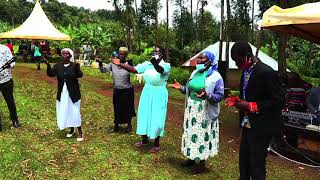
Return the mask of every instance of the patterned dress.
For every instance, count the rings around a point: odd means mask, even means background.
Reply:
[[[219,127],[218,118],[214,121],[209,118],[205,106],[206,101],[198,98],[195,95],[195,93],[200,93],[205,86],[206,72],[202,73],[197,73],[191,81],[189,81],[188,85],[190,92],[190,94],[187,100],[184,116],[184,122],[183,126],[184,128],[184,132],[182,138],[182,142],[181,151],[188,159],[198,161],[205,160],[209,157],[217,155],[218,151],[219,143]]]

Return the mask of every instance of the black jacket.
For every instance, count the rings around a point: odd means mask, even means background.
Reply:
[[[63,63],[58,63],[57,65],[56,63],[52,69],[50,65],[47,66],[47,75],[50,77],[55,77],[56,75],[58,82],[58,87],[57,100],[60,101],[61,93],[63,88],[64,82],[66,82],[67,90],[68,88],[69,95],[73,103],[74,103],[81,99],[80,89],[78,81],[78,78],[82,77],[83,73],[81,72],[79,64],[72,63],[71,62],[69,66],[65,67]]]
[[[251,128],[254,134],[264,136],[277,135],[280,130],[280,123],[281,111],[284,105],[285,95],[285,87],[284,87],[277,72],[267,65],[259,61],[258,61],[253,70],[247,86],[246,93],[246,101],[251,102],[256,102],[258,106],[259,112],[257,113],[248,113]],[[242,86],[243,82],[243,73],[241,77],[240,88],[240,98],[244,97],[243,96]],[[240,122],[242,121],[244,113],[240,112]]]

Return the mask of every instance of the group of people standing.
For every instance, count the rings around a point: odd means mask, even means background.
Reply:
[[[141,73],[145,82],[144,87],[141,93],[139,102],[136,133],[142,137],[141,141],[136,142],[134,146],[141,147],[149,144],[150,139],[155,141],[149,153],[156,153],[160,151],[160,138],[164,137],[168,98],[168,92],[167,87],[178,90],[186,96],[181,150],[186,159],[181,166],[193,166],[198,173],[205,171],[205,160],[218,154],[219,144],[219,119],[220,107],[219,103],[224,97],[224,82],[218,71],[218,61],[214,54],[208,51],[202,52],[197,59],[197,65],[186,84],[182,85],[175,79],[173,84],[167,85],[171,67],[169,63],[165,62],[165,49],[155,46],[151,59],[135,66],[127,59],[128,51],[127,47],[120,47],[119,52],[112,57],[110,63],[104,64],[101,59],[96,58],[101,72],[113,72],[113,85],[114,125],[113,132],[118,132],[121,124],[127,124],[126,131],[132,131],[131,119],[136,115],[134,107],[134,88],[130,80],[130,73]],[[272,137],[279,131],[281,110],[284,98],[280,91],[282,84],[277,79],[277,73],[253,55],[250,45],[245,42],[238,42],[233,45],[231,52],[232,58],[238,67],[243,70],[240,85],[240,96],[226,98],[227,107],[236,107],[240,112],[240,124],[242,131],[240,150],[240,180],[247,180],[251,178],[256,180],[265,179],[266,173],[265,166],[268,146]],[[66,137],[72,137],[75,133],[75,128],[79,129],[77,141],[83,141],[84,137],[81,127],[81,120],[80,109],[81,95],[78,79],[83,76],[79,64],[74,63],[74,52],[70,49],[66,48],[61,51],[62,61],[52,67],[47,61],[47,75],[51,77],[57,77],[58,83],[58,88],[56,105],[57,121],[59,129],[71,128]],[[10,102],[13,101],[11,76],[5,78],[2,70],[0,88],[4,96],[8,89],[8,94],[5,98],[9,108],[14,128],[19,126],[15,108]],[[1,64],[4,59],[11,59],[7,53],[6,57],[1,56]],[[0,50],[3,51],[2,45]]]

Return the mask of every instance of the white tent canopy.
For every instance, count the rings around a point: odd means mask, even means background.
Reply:
[[[40,1],[36,1],[35,7],[30,15],[22,25],[10,31],[6,32],[0,34],[0,38],[15,39],[30,39],[49,40],[71,40],[70,36],[62,33],[54,27],[44,12],[39,2]]]
[[[203,52],[206,51],[208,51],[214,54],[218,59],[219,55],[219,42],[214,43],[216,44],[210,45],[204,49],[202,51],[191,58],[181,66],[194,66],[194,63],[191,62],[196,60],[194,59]],[[272,68],[277,71],[278,69],[278,62],[272,58],[261,51],[260,50],[258,56],[262,62],[268,65]],[[230,42],[229,55],[229,69],[238,69],[238,68],[233,60],[232,61],[231,54],[231,47],[233,46],[234,42]],[[221,60],[225,61],[226,43],[227,42],[223,42],[222,55],[223,59]],[[250,44],[253,53],[255,53],[257,48]]]

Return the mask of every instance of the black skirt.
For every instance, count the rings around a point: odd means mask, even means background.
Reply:
[[[134,107],[134,90],[133,88],[129,88],[127,89],[114,89],[113,97],[114,113],[114,123],[119,124],[124,124],[131,123],[131,121],[132,117],[136,116],[135,110]]]

